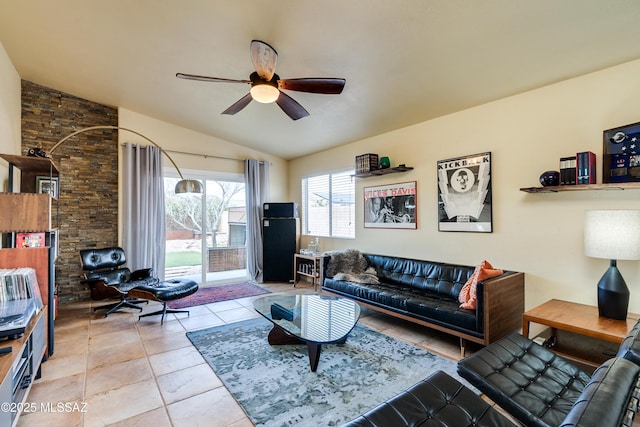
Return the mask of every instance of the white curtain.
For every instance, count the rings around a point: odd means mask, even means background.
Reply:
[[[165,214],[164,185],[162,170],[162,151],[154,146],[141,146],[137,144],[126,143],[124,147],[123,165],[123,246],[127,260],[127,266],[132,270],[144,268],[153,268],[154,275],[163,280],[165,263],[165,243],[166,237]]]
[[[263,265],[262,221],[262,204],[268,201],[269,194],[269,167],[268,163],[248,158],[245,162],[245,186],[247,217],[247,269],[250,279],[262,283]]]

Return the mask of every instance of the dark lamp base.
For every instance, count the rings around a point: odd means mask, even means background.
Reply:
[[[616,261],[612,260],[609,268],[602,277],[598,284],[598,301],[599,315],[605,317],[618,320],[626,320],[627,316],[630,292],[616,265]]]

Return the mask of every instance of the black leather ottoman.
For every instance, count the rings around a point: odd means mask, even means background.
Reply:
[[[198,285],[194,280],[178,278],[164,281],[158,283],[138,286],[129,291],[129,295],[137,298],[141,298],[160,302],[164,305],[161,310],[155,312],[142,314],[138,318],[161,314],[161,325],[167,313],[185,313],[189,314],[189,310],[173,310],[167,308],[167,302],[183,298],[194,293],[198,290]]]
[[[480,397],[452,377],[441,371],[437,371],[424,380],[343,426],[350,427],[376,427],[423,426],[454,427],[467,426],[490,427],[514,427],[514,424]]]

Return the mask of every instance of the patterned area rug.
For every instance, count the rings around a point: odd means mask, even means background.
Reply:
[[[196,293],[181,299],[169,302],[167,306],[173,309],[177,309],[212,303],[253,296],[270,293],[270,292],[252,283],[245,282],[234,284],[206,287],[200,287]]]
[[[354,328],[344,345],[323,345],[317,372],[310,372],[306,345],[293,345],[269,346],[267,336],[272,324],[263,317],[245,321],[187,333],[189,338],[233,395],[256,426],[340,426],[424,378],[436,370],[443,370],[471,388],[467,382],[457,375],[455,363],[416,347],[359,325]]]

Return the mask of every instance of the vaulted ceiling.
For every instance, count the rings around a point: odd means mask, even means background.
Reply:
[[[640,58],[640,2],[633,0],[346,0],[181,0],[24,0],[0,2],[0,40],[21,78],[86,99],[123,108],[284,158],[290,159],[393,130],[529,90]],[[276,105],[253,102],[235,115],[220,114],[249,91],[249,85],[181,80],[175,77],[178,72],[244,80],[254,71],[248,50],[253,38],[267,42],[279,52],[276,72],[282,78],[315,77],[345,77],[345,89],[339,96],[286,91],[311,114],[294,122]]]

